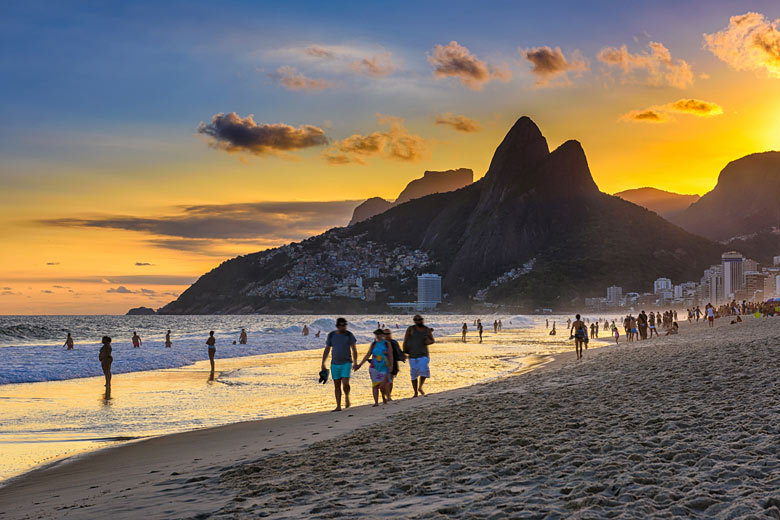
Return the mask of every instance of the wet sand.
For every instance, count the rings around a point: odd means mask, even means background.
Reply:
[[[780,318],[730,325],[723,319],[712,331],[703,324],[682,327],[681,335],[588,351],[584,361],[576,361],[572,352],[558,356],[553,363],[519,376],[374,408],[360,406],[341,413],[317,413],[236,424],[150,439],[97,452],[29,473],[0,490],[0,518],[269,518],[334,517],[473,518],[509,517],[520,518],[670,518],[780,518],[780,370]]]

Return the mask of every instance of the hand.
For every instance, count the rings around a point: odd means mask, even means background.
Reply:
[[[324,362],[321,366],[321,369],[323,372],[326,368],[325,369],[325,365]]]

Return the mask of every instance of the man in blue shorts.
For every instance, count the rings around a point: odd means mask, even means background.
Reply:
[[[356,365],[358,356],[356,346],[356,338],[347,328],[347,320],[341,317],[336,320],[336,330],[329,333],[327,337],[326,344],[322,359],[321,369],[325,371],[325,363],[332,348],[332,356],[330,369],[335,388],[335,395],[337,406],[333,411],[341,411],[342,388],[345,399],[345,408],[350,408],[349,396],[350,388],[349,380],[354,366]]]
[[[423,387],[425,380],[430,377],[429,362],[429,351],[428,346],[434,343],[433,333],[433,329],[425,326],[423,318],[419,315],[415,315],[413,320],[415,324],[407,328],[403,343],[403,352],[409,358],[410,372],[412,385],[414,392],[414,397],[425,394]]]

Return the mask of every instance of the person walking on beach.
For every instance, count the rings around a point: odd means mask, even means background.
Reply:
[[[71,335],[68,331],[67,336],[65,342],[63,346],[66,347],[66,350],[73,350],[74,348],[74,341]]]
[[[468,328],[467,324],[464,322],[462,326],[462,342],[464,342],[464,344],[467,340],[466,341],[467,336]]]
[[[111,372],[111,367],[113,360],[112,353],[111,338],[108,336],[103,336],[101,341],[102,345],[99,352],[99,359],[103,373],[104,373],[106,390],[108,392],[110,391],[112,375]]]
[[[385,405],[390,401],[390,386],[392,382],[392,377],[391,373],[393,364],[393,355],[391,343],[385,340],[383,328],[374,330],[375,338],[361,362],[355,366],[355,371],[359,370],[366,361],[370,359],[370,365],[369,372],[372,385],[372,393],[374,401],[374,407],[378,406],[378,399],[381,391],[382,400]]]
[[[242,328],[240,333],[239,340],[239,344],[243,345],[247,344],[248,338],[247,334],[244,328]]]
[[[714,327],[714,323],[715,315],[714,308],[712,304],[708,303],[706,308],[705,309],[709,326],[710,328]]]
[[[206,342],[211,369],[211,374],[213,375],[215,371],[215,364],[216,340],[214,336],[214,332],[213,330],[209,332],[209,336],[206,341]]]
[[[134,330],[132,338],[132,343],[134,348],[140,348],[142,344],[142,341],[139,335]]]
[[[170,329],[166,332],[164,344],[165,348],[171,348],[172,344],[171,337],[170,339],[171,331]]]
[[[322,358],[321,369],[325,371],[325,365],[328,355],[332,353],[330,369],[335,391],[336,407],[333,411],[341,411],[342,391],[345,398],[345,408],[349,408],[351,404],[349,399],[351,370],[357,368],[357,357],[356,338],[347,328],[347,320],[340,316],[336,321],[336,330],[329,333],[326,339],[326,345]]]
[[[389,399],[390,399],[394,385],[394,381],[400,371],[399,362],[405,362],[405,357],[398,341],[392,338],[392,331],[388,328],[384,328],[383,331],[385,339],[391,346],[393,355],[393,365],[391,371],[391,378],[387,393]]]
[[[413,317],[414,325],[407,328],[403,342],[403,352],[409,359],[410,375],[415,398],[419,395],[426,396],[423,387],[426,378],[430,378],[429,361],[429,346],[435,342],[433,335],[433,329],[425,326],[423,317],[418,314]]]
[[[583,346],[588,337],[587,326],[581,319],[580,314],[577,314],[574,321],[571,326],[570,331],[570,336],[574,338],[575,342],[575,348],[578,361],[583,357]]]
[[[497,333],[498,329],[498,321],[496,320],[495,319],[493,324],[494,330],[494,334]]]
[[[481,344],[483,340],[483,326],[481,322],[481,320],[477,320],[477,328],[479,336],[479,343]]]

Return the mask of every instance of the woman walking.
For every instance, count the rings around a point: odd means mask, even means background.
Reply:
[[[356,366],[355,371],[359,370],[365,362],[371,358],[369,372],[372,384],[372,393],[374,400],[374,407],[378,406],[378,400],[380,392],[385,405],[390,399],[389,391],[392,380],[391,372],[393,365],[393,352],[390,342],[385,340],[383,329],[378,329],[374,331],[375,339],[370,346],[362,361]]]

